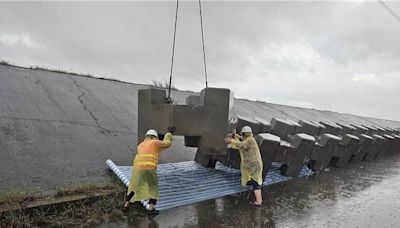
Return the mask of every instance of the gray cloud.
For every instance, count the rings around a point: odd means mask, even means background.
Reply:
[[[400,24],[378,2],[204,2],[203,6],[209,85],[232,88],[236,96],[270,102],[400,120],[400,105],[398,99],[400,88]],[[116,78],[131,82],[148,83],[152,80],[167,80],[169,75],[175,2],[87,2],[83,3],[50,2],[0,3],[0,57],[20,65],[43,65]],[[196,2],[181,2],[178,23],[174,77],[175,85],[179,88],[199,91],[204,85],[198,6]],[[400,2],[387,2],[394,11],[400,13]]]

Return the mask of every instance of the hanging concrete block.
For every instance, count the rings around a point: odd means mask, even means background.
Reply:
[[[342,138],[338,146],[338,150],[334,152],[334,155],[330,163],[332,166],[341,167],[345,166],[350,160],[352,158],[354,158],[360,147],[360,138],[356,136],[349,134],[345,134]]]
[[[222,155],[226,155],[226,146],[223,140],[227,133],[232,131],[233,127],[232,120],[234,119],[233,106],[233,93],[229,89],[207,88],[202,90],[199,97],[195,96],[188,97],[185,105],[170,104],[166,102],[166,94],[165,90],[155,89],[147,89],[139,90],[138,99],[138,140],[139,144],[143,140],[145,133],[148,129],[155,129],[162,135],[166,133],[168,126],[175,126],[176,130],[175,134],[185,136],[186,144],[199,147],[196,156],[196,160],[201,164],[205,166],[212,166],[216,163],[212,156]]]

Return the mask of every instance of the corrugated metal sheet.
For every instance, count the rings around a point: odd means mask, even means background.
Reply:
[[[160,164],[157,171],[159,179],[160,196],[160,200],[157,204],[157,210],[163,210],[210,199],[220,197],[249,190],[240,186],[240,170],[232,169],[224,166],[218,162],[215,169],[207,168],[201,166],[193,161],[187,161],[176,163]],[[111,160],[107,160],[106,164],[117,176],[126,186],[130,185],[129,184],[131,173],[131,166],[118,166]],[[292,178],[280,175],[278,168],[279,164],[275,163],[267,175],[264,186],[280,182],[286,181]],[[305,166],[300,174],[300,178],[314,173]]]

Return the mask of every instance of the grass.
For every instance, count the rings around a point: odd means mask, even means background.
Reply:
[[[155,87],[162,88],[166,88],[166,90],[169,86],[169,83],[166,79],[164,82],[155,80],[152,80],[151,85]],[[172,83],[171,88],[172,89],[177,90],[177,89]]]
[[[87,74],[81,73],[80,73],[64,70],[62,69],[52,68],[41,66],[31,66],[30,69],[36,70],[40,70],[52,72],[67,74],[75,75],[80,76],[90,77],[94,77],[93,75],[86,73]]]
[[[0,65],[12,66],[10,65],[12,65],[9,61],[5,60],[0,60]]]
[[[0,192],[0,207],[6,207],[4,208],[11,207],[20,206],[25,203],[31,202],[36,200],[41,197],[37,193],[26,191],[20,191],[8,192],[2,191],[4,192]]]
[[[121,194],[112,194],[93,201],[82,201],[78,203],[69,203],[61,209],[57,209],[51,210],[38,208],[28,213],[21,210],[7,212],[0,216],[0,227],[25,227],[48,226],[59,226],[63,227],[68,226],[91,226],[97,224],[102,224],[122,218],[123,214],[120,209],[123,199]]]
[[[68,196],[77,195],[87,194],[88,195],[101,192],[108,190],[117,190],[117,187],[113,185],[101,183],[81,183],[77,184],[63,187],[56,189],[56,192],[54,196],[57,198],[58,197]]]
[[[23,204],[28,202],[32,202],[39,198],[39,195],[31,192],[2,192],[0,195],[0,207],[7,206],[16,206],[21,209],[7,211],[0,214],[0,227],[24,227],[47,226],[89,226],[97,224],[102,224],[116,219],[120,219],[124,214],[120,211],[123,200],[125,188],[121,183],[79,183],[63,187],[56,189],[55,194],[47,199],[59,199],[64,203],[57,205],[58,204],[35,207],[33,210],[28,208],[24,209]],[[81,200],[73,201],[69,201],[71,196],[82,196],[86,196]],[[106,195],[95,197],[95,193],[105,193]],[[90,198],[86,197],[94,196]]]

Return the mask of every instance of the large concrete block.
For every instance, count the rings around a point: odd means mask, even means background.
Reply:
[[[379,126],[375,126],[373,127],[377,128],[377,134],[382,135],[386,133],[386,129],[383,128]]]
[[[365,158],[366,160],[370,160],[375,159],[380,152],[383,148],[383,146],[385,142],[385,138],[379,135],[375,134],[373,136],[372,134],[373,142],[371,148],[369,152]]]
[[[400,154],[400,135],[395,134],[394,136],[395,138],[395,150],[394,154]]]
[[[343,128],[339,126],[334,123],[325,121],[320,121],[319,123],[325,126],[325,128],[321,130],[320,134],[326,134],[339,135],[339,134],[342,129]]]
[[[356,130],[356,128],[348,124],[339,123],[335,123],[342,128],[339,132],[339,135],[343,136],[347,134],[349,134],[353,135]]]
[[[315,147],[310,152],[307,158],[309,159],[309,164],[312,169],[316,171],[322,170],[324,168],[328,166],[331,159],[334,155],[334,154],[338,149],[339,143],[341,139],[337,136],[330,134],[323,134],[315,144]]]
[[[260,132],[258,133],[271,133],[271,126],[270,122],[266,121],[266,120],[261,118],[255,117],[255,120],[259,122],[261,125]]]
[[[240,133],[241,129],[245,126],[250,126],[252,129],[254,135],[259,134],[262,128],[262,124],[256,120],[255,119],[241,116],[238,116],[237,119],[236,128],[236,132],[239,133]]]
[[[186,101],[185,104],[188,105],[199,106],[200,104],[200,95],[193,95],[186,97]]]
[[[155,89],[147,89],[139,90],[138,97],[138,142],[142,141],[147,130],[151,128],[156,130],[162,135],[166,133],[168,126],[175,126],[176,130],[175,134],[185,136],[185,144],[198,147],[198,151],[196,155],[196,160],[201,164],[205,166],[216,163],[212,159],[213,156],[222,155],[226,155],[226,146],[223,140],[227,133],[232,131],[233,127],[232,122],[234,118],[233,107],[233,94],[227,89],[211,88],[207,88],[202,90],[199,97],[195,96],[188,97],[186,101],[189,104],[183,105],[171,104],[166,102],[166,94],[165,90]]]
[[[360,136],[362,134],[366,134],[368,132],[368,128],[365,127],[361,125],[355,125],[351,124],[351,127],[352,125],[355,129],[356,130],[352,133],[356,136]]]
[[[313,122],[302,120],[300,120],[299,123],[300,127],[296,128],[295,133],[304,133],[313,136],[318,136],[320,131],[324,128],[326,127],[321,126],[323,125],[313,123]]]
[[[384,134],[381,136],[385,138],[385,142],[383,146],[381,151],[377,154],[377,158],[380,158],[386,155],[389,155],[394,154],[395,148],[395,138],[393,136],[385,134]]]
[[[356,136],[349,134],[345,134],[342,138],[338,146],[338,150],[334,152],[334,155],[330,163],[333,166],[338,167],[342,167],[347,164],[350,160],[350,159],[354,158],[360,147],[360,138]]]
[[[282,149],[283,147],[283,154],[276,156],[276,160],[282,163],[282,167],[281,168],[282,174],[289,176],[298,177],[301,171],[305,164],[305,160],[308,154],[313,150],[315,142],[315,137],[302,133],[293,136],[291,144],[286,146],[281,144]]]
[[[355,156],[352,161],[355,162],[359,162],[365,159],[366,159],[368,153],[370,153],[372,147],[373,139],[372,137],[365,134],[361,134],[358,136],[360,140],[359,145],[358,151],[355,154]]]
[[[277,118],[272,118],[271,123],[271,130],[272,134],[279,136],[282,139],[286,140],[290,140],[290,137],[288,136],[294,135],[297,127],[299,127],[289,121]]]
[[[282,147],[280,147],[280,137],[273,135],[269,133],[264,133],[256,136],[255,138],[259,147],[261,153],[263,164],[263,177],[264,179],[267,174],[268,170],[271,168],[273,160],[275,162],[275,158],[278,153],[282,154]]]

